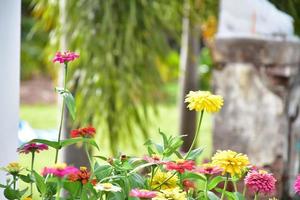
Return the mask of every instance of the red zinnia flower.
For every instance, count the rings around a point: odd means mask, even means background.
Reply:
[[[186,191],[189,191],[191,189],[195,189],[196,187],[195,183],[194,182],[187,179],[186,179],[184,180],[183,181],[184,190]]]
[[[86,127],[72,130],[70,133],[70,134],[72,138],[79,137],[93,137],[95,135],[96,131],[97,130],[93,127],[89,126],[90,127]]]
[[[17,152],[22,153],[28,154],[29,153],[34,152],[39,153],[39,152],[44,150],[48,150],[48,146],[44,144],[33,143],[30,143],[26,144],[22,146],[17,149]]]
[[[143,190],[137,189],[132,189],[129,195],[129,196],[134,197],[136,197],[144,199],[144,198],[147,199],[153,198],[157,196],[157,193],[155,191],[151,191],[142,189]]]
[[[90,177],[90,173],[87,169],[86,167],[80,167],[80,170],[75,173],[69,174],[68,179],[71,181],[76,182],[74,181],[79,181],[83,184],[89,183],[88,182]]]
[[[165,163],[167,171],[168,170],[175,170],[180,173],[181,173],[181,174],[185,172],[185,170],[191,171],[192,170],[195,168],[195,162],[192,160],[177,160],[176,162],[170,161],[172,162],[167,162]]]
[[[78,58],[79,56],[80,55],[74,52],[66,51],[62,52],[57,52],[53,60],[53,62],[66,63],[74,60]]]
[[[276,180],[273,176],[272,174],[266,172],[266,171],[261,170],[257,171],[256,170],[249,172],[245,178],[245,184],[249,189],[251,191],[255,193],[263,193],[266,195],[268,195],[272,194],[275,190],[275,186]]]

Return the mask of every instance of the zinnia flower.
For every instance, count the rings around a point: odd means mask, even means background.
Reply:
[[[45,167],[42,172],[42,174],[43,176],[52,175],[60,178],[68,176],[72,174],[76,174],[80,171],[75,167],[71,166],[68,166],[64,163],[60,164],[53,165],[55,166],[53,167]]]
[[[23,169],[21,165],[20,164],[16,162],[11,162],[13,163],[10,163],[5,167],[1,169],[7,172],[12,175],[16,175],[20,173]]]
[[[212,175],[221,173],[223,170],[221,168],[210,163],[207,163],[203,164],[203,165],[199,167],[192,171],[196,172],[206,175]]]
[[[245,184],[249,190],[255,193],[262,193],[266,195],[268,195],[272,194],[275,190],[275,186],[276,180],[273,176],[273,175],[263,170],[258,170],[260,171],[252,171],[248,173],[244,180]]]
[[[195,166],[195,162],[192,160],[184,160],[180,159],[175,162],[167,162],[165,163],[167,171],[168,170],[175,170],[180,173],[182,174],[183,173],[187,170],[189,171],[193,170]]]
[[[162,172],[161,170],[157,170],[157,171],[154,175],[152,181],[149,182],[151,188],[156,188],[160,186],[161,189],[169,189],[177,187],[177,185],[178,177],[172,173],[170,172]]]
[[[300,194],[300,175],[298,175],[294,184],[294,189],[297,194]]]
[[[184,190],[186,191],[189,191],[191,189],[195,189],[196,187],[195,183],[193,181],[186,179],[184,180],[183,181]]]
[[[161,190],[160,191],[157,195],[158,196],[152,199],[154,200],[187,200],[186,194],[187,193],[181,190],[177,186],[177,188]]]
[[[154,154],[152,155],[150,156],[152,157],[148,156],[144,156],[144,160],[150,163],[161,164],[165,163],[162,161],[161,160],[160,156],[155,154]]]
[[[53,60],[53,62],[66,63],[74,60],[78,58],[79,57],[79,53],[78,55],[77,53],[68,51],[64,51],[63,53],[61,52],[57,52]]]
[[[95,133],[96,133],[96,129],[93,127],[89,126],[87,127],[81,128],[72,130],[70,134],[72,138],[79,137],[94,137]]]
[[[129,195],[129,196],[134,197],[142,198],[143,199],[148,199],[153,198],[157,196],[157,192],[156,191],[152,191],[141,189],[132,189]]]
[[[98,183],[94,188],[99,191],[115,192],[120,192],[121,190],[121,188],[117,186],[113,185],[110,183]]]
[[[223,169],[223,174],[227,172],[228,173],[232,175],[230,176],[236,176],[234,175],[240,176],[245,170],[248,165],[249,165],[249,161],[247,156],[243,154],[232,151],[231,150],[223,151],[218,150],[216,154],[212,157],[212,164],[217,166]]]
[[[209,113],[217,112],[220,110],[223,105],[223,97],[219,95],[214,95],[212,94],[208,91],[190,91],[186,96],[185,102],[189,104],[188,105],[189,110],[202,111],[211,112]]]
[[[22,146],[17,149],[17,152],[21,153],[25,153],[26,154],[34,152],[39,153],[39,152],[44,150],[48,150],[48,146],[44,144],[33,143],[30,143],[26,144]]]
[[[69,180],[75,182],[75,181],[79,181],[83,184],[89,183],[88,182],[90,177],[90,173],[87,169],[86,167],[80,167],[80,170],[76,173],[70,174],[68,177]]]

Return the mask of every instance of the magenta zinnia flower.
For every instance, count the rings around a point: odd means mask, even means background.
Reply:
[[[79,54],[75,53],[76,52],[64,51],[63,53],[61,52],[57,52],[53,60],[53,62],[66,63],[74,60],[79,57]]]
[[[26,144],[22,146],[17,149],[17,152],[22,153],[28,154],[29,153],[34,152],[39,153],[39,152],[44,150],[48,150],[48,146],[44,144],[33,143],[30,143]]]
[[[262,193],[266,195],[268,195],[272,194],[275,190],[275,186],[276,180],[272,174],[267,172],[263,170],[258,170],[260,171],[253,170],[255,171],[250,171],[247,175],[244,180],[245,184],[249,189],[251,191],[255,193]]]
[[[300,194],[300,175],[298,175],[294,184],[294,189],[297,194]]]
[[[68,176],[73,174],[77,174],[81,171],[75,167],[71,166],[67,166],[64,162],[63,164],[57,164],[53,167],[46,167],[43,169],[42,174],[43,176],[52,175],[60,178]]]
[[[147,199],[156,197],[157,195],[158,194],[154,191],[152,191],[141,189],[142,190],[138,189],[132,189],[129,195],[129,196],[134,197],[143,198]]]

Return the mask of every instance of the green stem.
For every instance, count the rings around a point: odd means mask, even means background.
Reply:
[[[35,157],[35,153],[33,150],[32,152],[31,167],[31,177],[33,177],[34,163]],[[33,184],[31,181],[30,186],[30,195],[32,198],[33,194]]]
[[[255,194],[254,200],[258,200],[259,199],[259,195],[257,191]]]
[[[62,131],[63,123],[64,116],[65,104],[65,98],[63,98],[62,106],[61,111],[60,123],[59,127],[59,131],[57,141],[60,145]],[[65,63],[64,74],[64,90],[66,90],[67,76],[67,63]],[[58,159],[59,149],[56,149],[55,160],[55,164],[57,163]]]
[[[61,188],[61,184],[60,180],[57,184],[57,192],[55,200],[60,200],[60,195],[62,186]]]
[[[204,194],[205,196],[205,200],[208,200],[208,178],[206,178],[205,185],[205,190]]]
[[[243,197],[245,197],[247,189],[246,185],[245,187],[244,185],[243,193]]]
[[[155,190],[159,188],[168,181],[174,176],[176,175],[176,172],[175,172],[167,178],[159,185],[152,190]]]
[[[17,180],[16,175],[13,175],[13,189],[16,190],[16,182]]]
[[[88,147],[88,144],[86,143],[84,143],[84,148],[87,155],[89,161],[91,174],[90,179],[92,178],[93,174],[93,160],[91,159]]]
[[[224,198],[225,192],[227,188],[228,180],[229,177],[227,173],[226,179],[224,183],[223,192],[222,190],[221,199],[219,200],[223,200]]]
[[[200,129],[203,117],[204,111],[201,111],[200,117],[196,132],[192,143],[189,149],[184,158],[186,159],[189,155],[194,147],[196,143]]]
[[[235,181],[232,181],[234,188],[235,192],[238,192],[237,185]]]

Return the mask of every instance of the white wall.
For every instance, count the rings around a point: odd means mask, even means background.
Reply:
[[[4,166],[13,161],[17,161],[16,149],[18,145],[17,132],[18,134],[19,108],[19,100],[20,54],[20,28],[21,6],[21,0],[0,0],[0,166]],[[5,182],[5,173],[0,172],[0,182]],[[1,190],[0,199],[4,199]]]

